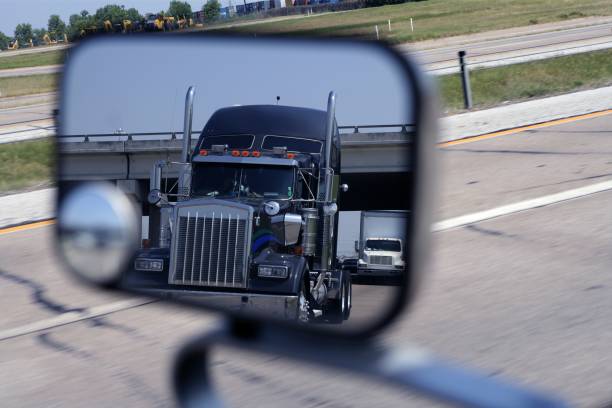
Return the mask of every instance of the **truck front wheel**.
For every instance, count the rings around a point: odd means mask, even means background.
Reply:
[[[327,321],[334,323],[340,323],[349,319],[352,305],[352,286],[350,273],[343,273],[341,281],[341,285],[339,289],[339,298],[330,300],[326,308]]]

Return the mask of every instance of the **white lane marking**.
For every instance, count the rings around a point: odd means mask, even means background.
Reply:
[[[432,232],[438,232],[468,225],[510,214],[518,212],[537,208],[605,191],[612,190],[612,180],[604,182],[598,183],[578,188],[515,203],[494,208],[487,210],[452,218],[435,223],[432,227]]]
[[[432,232],[439,232],[476,223],[483,221],[518,212],[537,208],[609,190],[612,190],[612,180],[590,185],[562,192],[499,207],[449,219],[435,223],[432,227]],[[121,311],[155,302],[156,300],[132,299],[94,307],[82,312],[70,312],[12,329],[0,331],[0,341],[25,335],[69,324],[88,319]]]
[[[90,308],[82,312],[68,312],[57,316],[21,326],[16,328],[0,331],[0,341],[25,335],[69,324],[84,320],[93,318],[145,305],[151,303],[156,302],[156,300],[139,298],[120,301]]]

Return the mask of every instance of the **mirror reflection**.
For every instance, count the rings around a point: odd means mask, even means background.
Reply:
[[[406,231],[410,218],[412,99],[411,88],[402,67],[385,51],[372,44],[239,38],[142,36],[126,39],[100,39],[83,44],[67,59],[60,113],[60,195],[66,197],[85,180],[108,180],[137,203],[141,244],[127,270],[122,271],[121,286],[126,289],[301,322],[347,326],[373,323],[383,317],[399,292],[408,261]],[[82,206],[69,206],[67,197],[61,210],[66,213],[91,211]],[[124,61],[120,64],[109,64],[105,61]]]
[[[132,255],[137,243],[137,230],[132,205],[123,194],[106,184],[93,183],[84,185],[71,191],[65,198],[60,212],[58,216],[59,227],[59,243],[65,259],[69,266],[87,279],[100,284],[111,283],[117,279],[120,272]]]

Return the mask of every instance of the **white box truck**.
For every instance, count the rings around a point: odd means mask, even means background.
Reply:
[[[408,215],[406,211],[376,211],[340,212],[338,240],[338,255],[346,268],[351,270],[352,275],[356,278],[388,278],[399,277],[405,266],[405,253],[407,221]]]

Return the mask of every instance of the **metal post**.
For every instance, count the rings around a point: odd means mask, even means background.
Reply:
[[[466,65],[465,59],[466,51],[460,51],[458,52],[461,75],[462,85],[464,100],[464,105],[466,109],[472,109],[472,99],[470,83],[469,76],[469,71]]]

